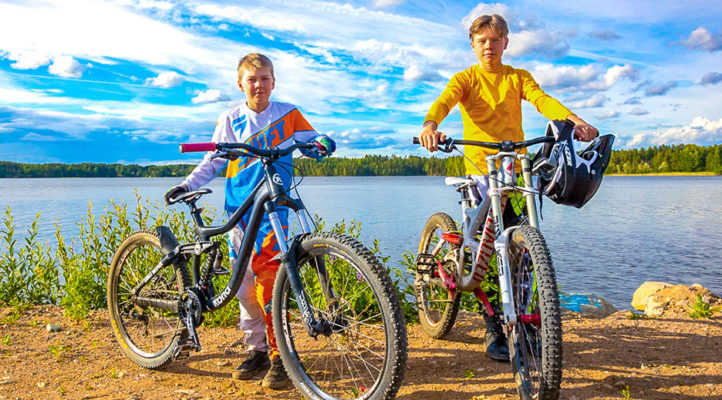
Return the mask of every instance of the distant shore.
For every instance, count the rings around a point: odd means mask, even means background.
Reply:
[[[634,174],[605,174],[605,176],[719,176],[721,175],[716,173],[707,171],[702,172],[676,172],[656,173]]]

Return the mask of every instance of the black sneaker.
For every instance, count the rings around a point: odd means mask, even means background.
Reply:
[[[272,360],[270,369],[264,378],[262,382],[262,386],[273,389],[280,389],[285,387],[289,382],[289,378],[282,363],[280,356]]]
[[[498,361],[507,362],[509,361],[509,351],[506,337],[500,323],[494,318],[485,316],[486,328],[485,338],[486,350],[486,354],[490,359]]]
[[[264,352],[252,350],[246,360],[238,367],[232,373],[233,378],[243,380],[247,380],[270,368],[271,364],[267,352]]]

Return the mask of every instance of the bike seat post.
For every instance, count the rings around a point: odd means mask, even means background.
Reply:
[[[190,210],[191,217],[196,227],[203,227],[205,226],[202,219],[201,214],[204,208],[198,208],[196,205],[196,199],[192,199],[186,202]]]

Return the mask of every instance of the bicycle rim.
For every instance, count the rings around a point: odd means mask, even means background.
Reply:
[[[308,247],[297,260],[303,286],[313,313],[318,320],[328,323],[330,330],[313,338],[308,334],[299,309],[297,299],[290,287],[285,269],[280,270],[276,290],[282,290],[274,299],[274,305],[279,311],[274,313],[279,350],[290,376],[296,386],[307,398],[344,399],[354,398],[383,399],[393,398],[401,383],[406,355],[406,343],[405,326],[398,301],[394,295],[390,280],[378,263],[369,263],[370,251],[365,254],[334,244],[334,235],[327,235]]]
[[[160,250],[160,244],[156,234],[149,232],[139,232],[128,238],[121,246],[115,256],[110,270],[108,293],[108,305],[114,332],[124,351],[135,363],[147,368],[155,368],[168,362],[183,329],[177,314],[152,307],[141,307],[133,303],[132,289],[159,263],[163,256]],[[182,270],[169,266],[164,268],[152,279],[147,283],[137,296],[154,299],[177,301],[185,288]]]

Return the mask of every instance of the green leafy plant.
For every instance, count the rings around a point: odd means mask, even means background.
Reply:
[[[700,294],[698,294],[696,298],[696,302],[691,306],[687,306],[690,310],[688,313],[689,316],[696,319],[703,318],[707,319],[712,317],[713,311],[710,305],[704,302]]]
[[[466,369],[464,372],[464,379],[469,380],[469,379],[473,379],[475,376],[474,372],[470,369]]]
[[[625,388],[621,390],[621,393],[624,399],[629,400],[631,399],[631,395],[630,393],[629,386],[625,384]]]
[[[630,310],[627,316],[627,319],[632,320],[640,320],[649,319],[649,318],[646,314],[636,313]]]
[[[11,336],[8,334],[1,338],[0,341],[5,345],[10,345],[11,341]]]
[[[49,348],[50,353],[57,359],[59,360],[68,349],[69,351],[70,347],[68,346],[64,346],[61,344],[58,344],[54,345],[50,345]]]

